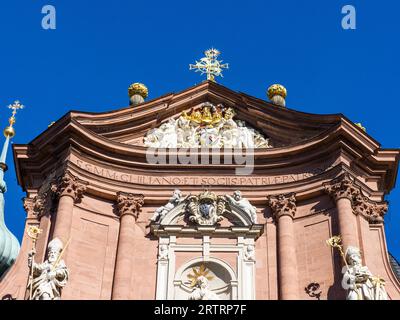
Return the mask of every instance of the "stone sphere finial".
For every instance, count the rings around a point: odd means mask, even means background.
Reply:
[[[140,83],[134,83],[129,86],[128,90],[128,94],[130,98],[131,105],[136,105],[143,102],[148,96],[148,89],[144,84]]]
[[[285,106],[285,100],[287,96],[287,91],[285,87],[279,84],[273,84],[268,88],[267,93],[268,97],[274,104],[282,106]]]

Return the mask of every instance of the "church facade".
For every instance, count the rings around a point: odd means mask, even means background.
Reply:
[[[385,197],[395,185],[400,150],[383,148],[361,128],[342,115],[316,115],[295,111],[283,106],[286,93],[280,85],[271,89],[269,102],[236,92],[210,80],[180,92],[145,101],[148,92],[139,84],[130,88],[131,106],[104,113],[70,111],[27,145],[12,145],[18,182],[25,192],[26,231],[34,225],[41,229],[32,261],[32,239],[25,234],[17,260],[3,276],[0,283],[0,296],[26,300],[29,296],[32,262],[38,271],[54,246],[62,252],[63,273],[61,299],[219,299],[223,300],[252,299],[268,300],[285,299],[347,299],[349,292],[343,288],[343,277],[352,265],[349,248],[358,248],[362,266],[367,266],[370,273],[381,278],[370,278],[373,285],[384,287],[389,299],[400,299],[400,281],[392,267],[385,240],[384,217],[388,207]],[[340,250],[327,239],[341,235]],[[48,247],[53,239],[60,239],[61,243]]]

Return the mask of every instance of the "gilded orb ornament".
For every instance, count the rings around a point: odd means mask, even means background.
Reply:
[[[139,95],[144,99],[146,99],[148,96],[148,89],[144,84],[140,83],[133,83],[133,84],[129,86],[128,91],[129,98],[135,95]]]
[[[7,126],[4,130],[3,132],[5,137],[10,139],[14,137],[15,135],[15,129],[11,126]]]
[[[271,99],[275,96],[278,95],[282,97],[284,99],[286,99],[287,95],[287,91],[285,87],[279,84],[274,84],[270,86],[267,91],[268,98]]]

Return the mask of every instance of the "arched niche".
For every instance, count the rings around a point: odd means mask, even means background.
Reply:
[[[237,300],[238,284],[237,276],[231,266],[222,260],[214,257],[209,257],[206,263],[203,257],[197,257],[199,258],[192,259],[188,261],[178,269],[173,280],[174,288],[174,300],[187,300],[194,289],[191,285],[189,275],[194,273],[192,268],[198,269],[204,264],[209,272],[208,272],[207,276],[211,276],[213,278],[209,282],[209,288],[217,295],[219,300]]]

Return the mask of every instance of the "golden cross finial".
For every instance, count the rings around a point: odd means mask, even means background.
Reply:
[[[223,77],[222,73],[222,69],[228,69],[229,67],[228,63],[222,64],[222,60],[217,59],[220,54],[219,50],[212,48],[204,52],[205,56],[194,64],[189,64],[189,70],[195,70],[195,72],[199,72],[202,74],[207,74],[207,80],[215,81],[215,76],[219,76]]]
[[[8,106],[8,108],[13,110],[12,113],[12,117],[15,117],[15,115],[19,109],[23,109],[25,106],[20,103],[20,101],[16,100],[13,104]]]
[[[15,124],[16,120],[15,116],[17,112],[17,110],[22,109],[24,108],[24,104],[23,106],[17,99],[13,104],[8,106],[9,109],[12,109],[12,115],[9,119],[9,126],[6,127],[4,131],[4,134],[6,138],[10,138],[14,137],[15,133],[13,126]]]

